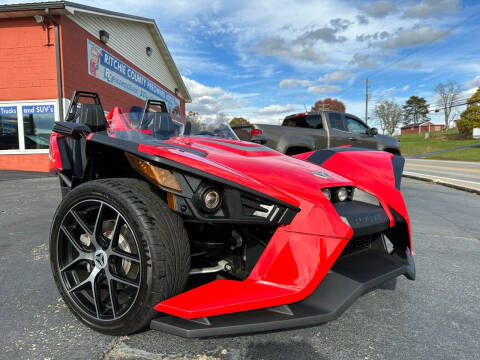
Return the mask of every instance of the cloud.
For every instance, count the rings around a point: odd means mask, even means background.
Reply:
[[[341,43],[347,41],[346,37],[342,36],[336,36],[338,30],[334,28],[324,27],[312,31],[308,31],[298,37],[293,43],[304,45],[308,45],[312,46],[318,41],[320,40],[326,43]]]
[[[478,76],[477,76],[473,79],[469,81],[468,81],[464,84],[468,87],[477,88],[475,87],[480,87],[480,75]]]
[[[290,79],[285,79],[279,82],[280,89],[281,88],[294,88],[298,86],[307,87],[305,86],[309,86],[313,83],[312,82],[308,80]]]
[[[392,35],[390,33],[386,31],[381,31],[383,32],[376,32],[372,34],[365,34],[357,35],[355,40],[361,42],[373,40],[375,41],[381,39],[379,40],[383,40],[388,38]]]
[[[366,14],[376,18],[382,18],[386,16],[388,14],[396,9],[396,5],[393,2],[389,1],[377,1],[367,6],[362,8],[362,9]]]
[[[232,109],[240,108],[246,105],[248,102],[245,95],[237,94],[229,92],[217,86],[211,87],[202,84],[192,79],[182,76],[183,80],[192,98],[192,103],[187,104],[187,111],[194,111],[199,112],[200,115],[215,115],[221,112]]]
[[[322,42],[326,44],[338,44],[347,41],[346,37],[338,34],[348,29],[353,23],[349,20],[341,18],[334,18],[325,26],[302,32],[297,37],[292,40],[287,40],[286,38],[279,36],[268,37],[260,41],[257,45],[252,48],[258,56],[271,56],[283,59],[291,63],[297,61],[305,62],[313,64],[323,64],[327,62],[328,58],[323,54],[314,49],[318,42]],[[289,29],[291,33],[294,29]]]
[[[338,32],[344,31],[353,23],[349,20],[340,18],[335,18],[329,21],[331,27],[327,26],[322,27],[315,30],[307,31],[300,35],[293,43],[304,45],[314,45],[318,41],[322,41],[326,43],[341,43],[346,41],[348,39],[346,37],[337,35]]]
[[[403,92],[408,90],[410,86],[408,85],[406,85],[402,87],[401,90],[402,92],[403,90]]]
[[[192,97],[210,96],[215,95],[221,94],[224,92],[223,89],[217,86],[213,87],[209,87],[202,84],[194,80],[190,79],[186,77],[183,77],[184,82],[188,89]]]
[[[443,13],[450,13],[454,12],[458,10],[460,4],[460,0],[423,0],[406,10],[403,17],[424,18],[433,17]]]
[[[363,15],[358,15],[356,16],[359,24],[362,25],[368,25],[369,23],[369,21],[367,17]]]
[[[357,53],[353,55],[352,59],[349,63],[352,65],[356,65],[358,68],[363,69],[375,68],[378,65],[372,59],[371,61],[371,56],[368,54]]]
[[[345,80],[351,77],[353,75],[349,72],[345,71],[337,71],[330,73],[318,78],[318,81],[323,82],[328,82],[326,83],[333,82],[340,82]]]
[[[274,104],[267,106],[258,110],[257,109],[257,113],[264,115],[282,114],[283,113],[290,112],[294,109],[292,105],[291,104],[283,105],[279,105]]]
[[[328,59],[325,55],[319,53],[311,47],[300,46],[290,43],[284,39],[279,37],[272,37],[261,40],[254,49],[258,56],[272,56],[281,58],[290,62],[293,60],[308,62],[315,64],[322,64],[326,63]]]
[[[401,30],[393,37],[380,44],[381,48],[387,49],[404,48],[430,44],[440,40],[444,38],[449,35],[449,31],[445,31],[438,29],[431,28],[426,26],[421,27],[410,30]]]
[[[326,85],[322,85],[312,86],[308,88],[308,92],[310,93],[319,94],[323,94],[335,92],[341,90],[341,87],[336,85],[332,85],[324,84]]]

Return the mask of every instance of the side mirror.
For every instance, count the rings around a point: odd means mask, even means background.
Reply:
[[[267,141],[264,135],[262,134],[256,134],[251,137],[250,141],[258,144],[262,144],[262,145],[266,143]]]
[[[367,130],[367,134],[370,136],[374,136],[379,133],[378,132],[377,128],[370,128]]]

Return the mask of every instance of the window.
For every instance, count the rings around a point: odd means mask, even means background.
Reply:
[[[359,134],[366,134],[368,129],[366,126],[359,121],[353,118],[346,116],[347,131],[352,133]]]
[[[322,129],[323,127],[322,120],[321,116],[315,115],[310,115],[308,116],[303,116],[294,118],[286,119],[283,124],[283,126],[298,127],[303,128]]]
[[[54,105],[34,105],[22,106],[23,121],[25,145],[25,149],[48,149],[50,136],[54,123],[55,118],[54,109]]]
[[[0,108],[0,150],[18,150],[19,148],[18,120],[17,113],[17,106],[5,106]]]
[[[323,127],[322,119],[320,115],[311,115],[306,117],[306,121],[311,129],[322,129]]]
[[[343,120],[343,114],[339,113],[332,112],[328,113],[330,125],[332,128],[343,131],[346,131],[345,124]]]
[[[56,100],[38,100],[32,101],[27,100],[16,102],[0,102],[0,154],[5,153],[48,153],[50,135],[56,118]]]

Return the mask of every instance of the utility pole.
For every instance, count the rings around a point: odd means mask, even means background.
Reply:
[[[368,78],[366,78],[365,83],[366,84],[365,91],[365,122],[368,126],[368,109],[369,91],[369,84],[368,86],[369,81]]]

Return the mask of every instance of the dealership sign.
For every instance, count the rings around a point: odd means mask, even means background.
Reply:
[[[17,115],[17,107],[15,106],[10,106],[6,107],[0,107],[0,115]]]
[[[176,112],[179,108],[179,100],[170,94],[162,88],[116,57],[112,55],[91,41],[87,39],[88,69],[89,74],[118,88],[134,96],[143,100],[152,99],[157,99],[164,100],[170,110]]]
[[[22,106],[22,112],[24,115],[27,114],[50,114],[54,113],[54,105],[31,105],[27,106]]]

